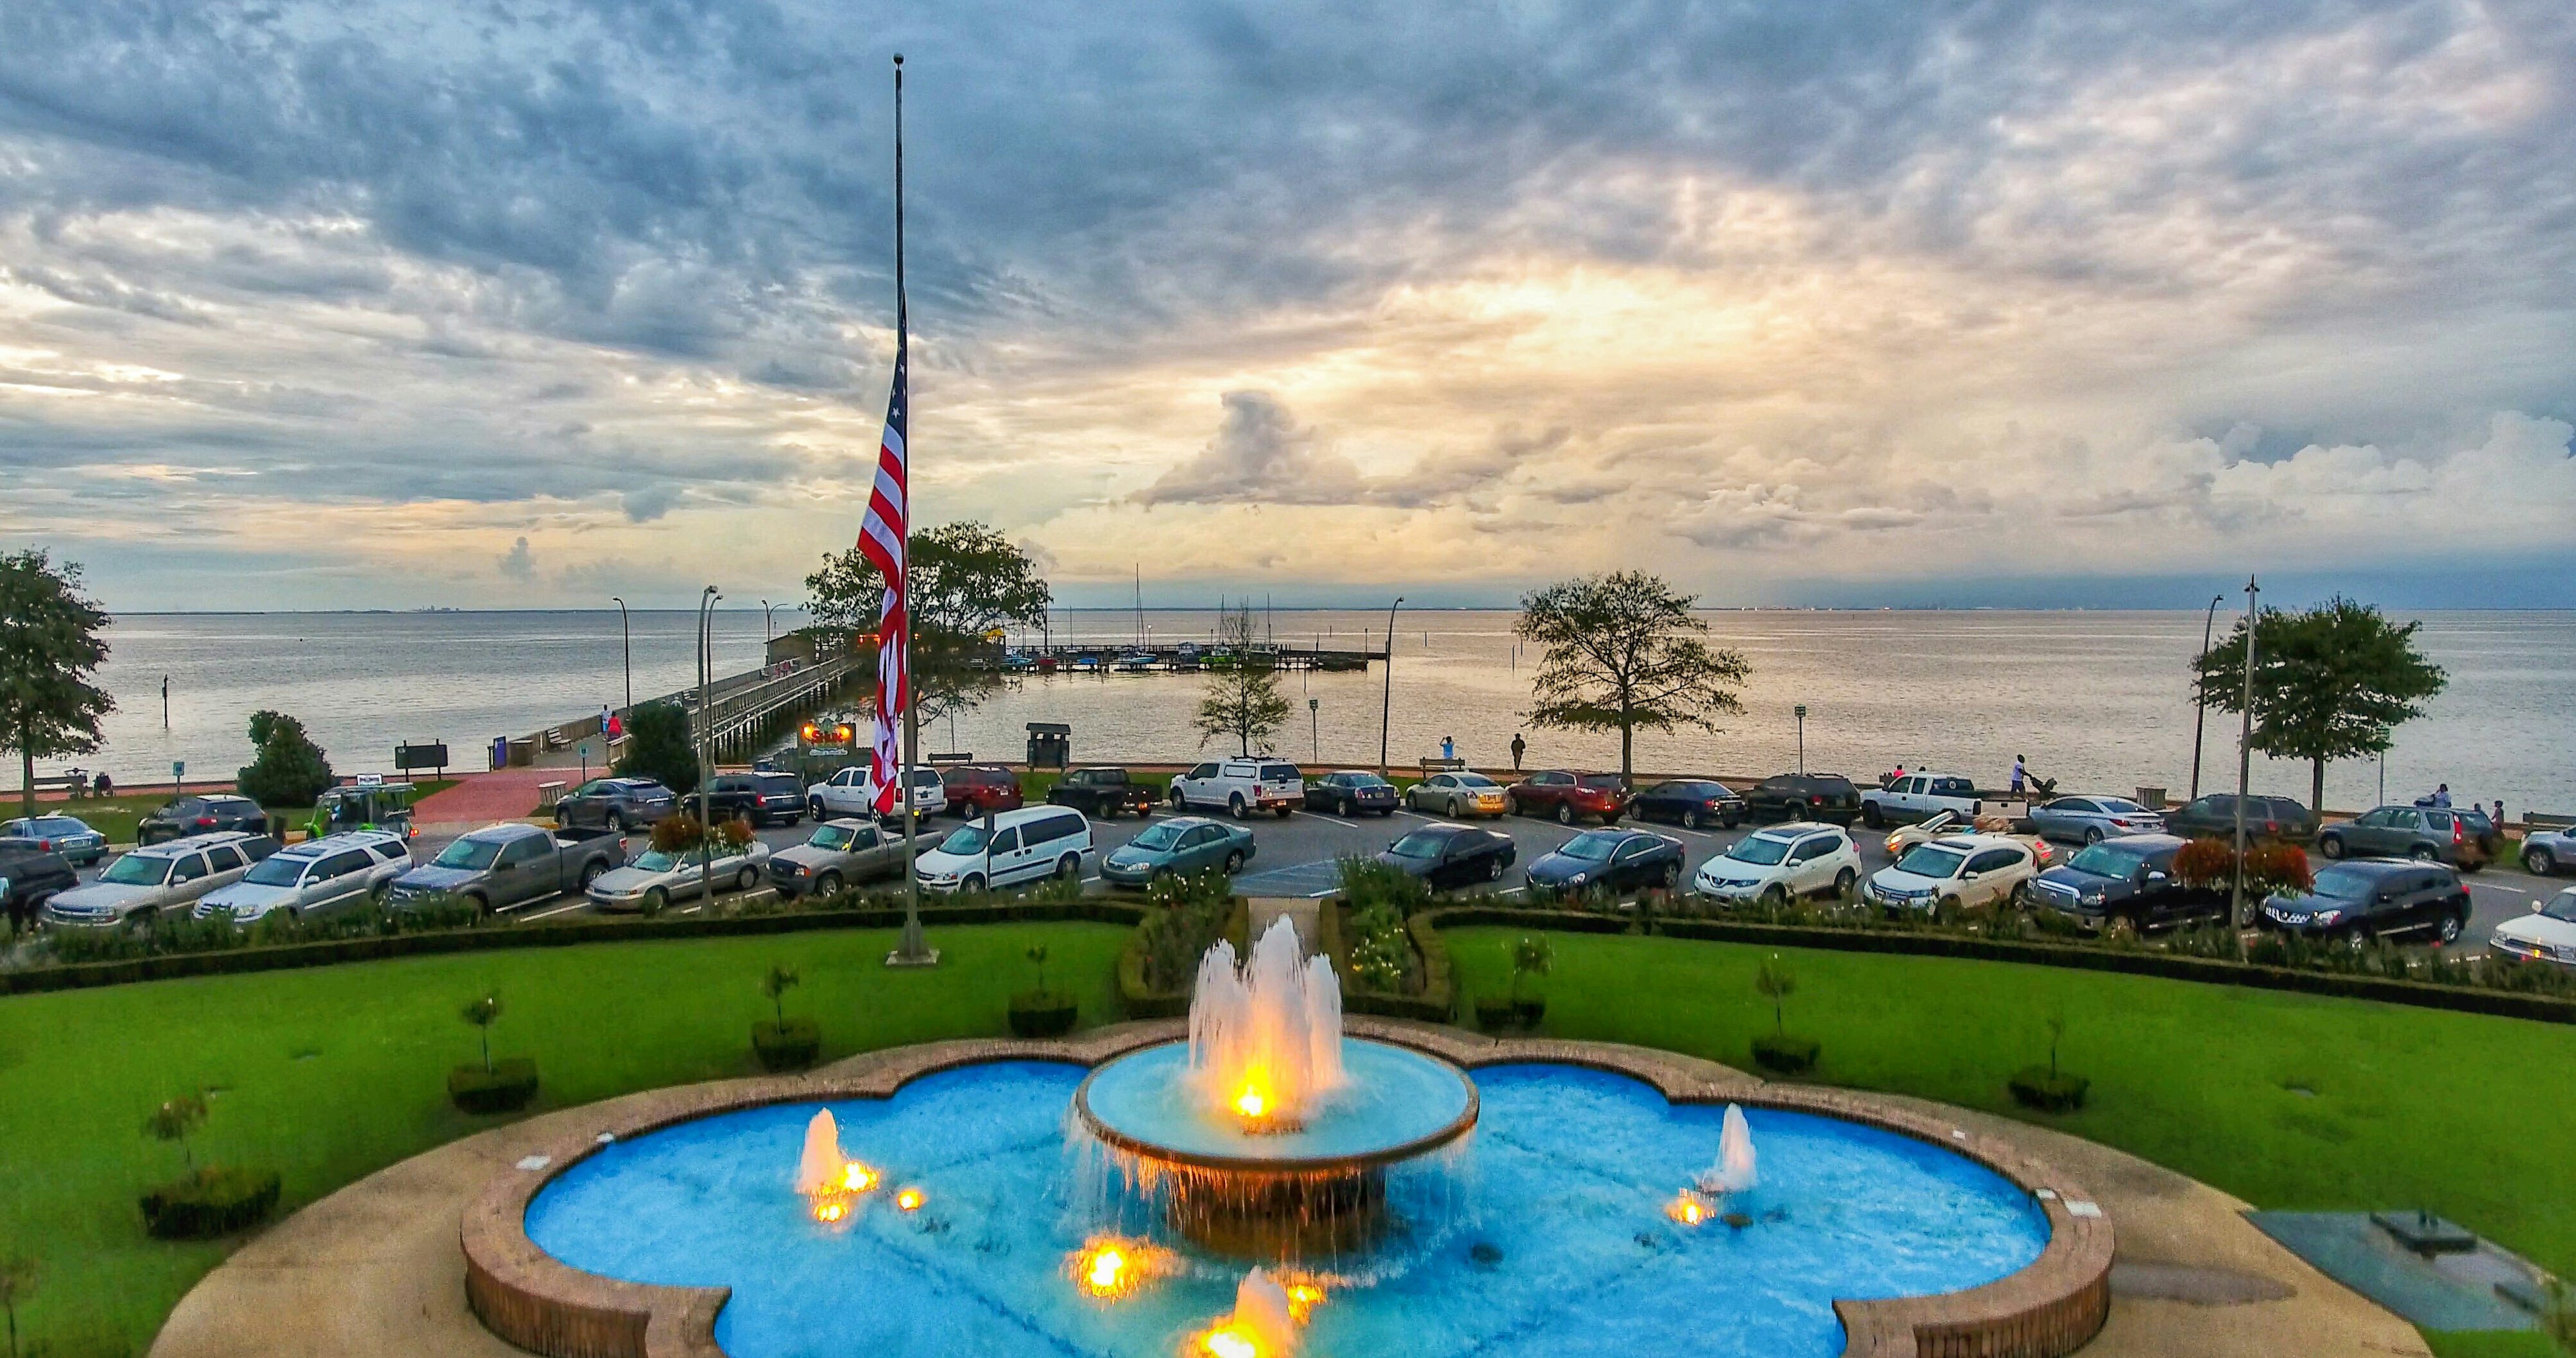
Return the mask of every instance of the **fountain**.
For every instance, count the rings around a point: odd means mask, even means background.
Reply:
[[[1298,1345],[1298,1324],[1288,1289],[1257,1266],[1250,1270],[1238,1285],[1235,1307],[1229,1318],[1198,1336],[1197,1351],[1213,1358],[1265,1358],[1292,1353]]]
[[[1331,1256],[1359,1247],[1388,1224],[1388,1170],[1456,1143],[1475,1125],[1479,1104],[1474,1084],[1455,1066],[1406,1049],[1343,1036],[1339,984],[1327,957],[1306,957],[1292,921],[1282,916],[1254,942],[1242,963],[1223,940],[1202,957],[1185,1041],[1150,1047],[1102,1065],[1075,1092],[1076,1125],[1099,1145],[1126,1185],[1158,1207],[1166,1223],[1197,1244],[1242,1257],[1273,1260]]]
[[[1747,1192],[1759,1185],[1755,1153],[1748,1122],[1740,1106],[1730,1103],[1726,1109],[1722,1124],[1719,1162],[1696,1177],[1695,1186],[1700,1193],[1714,1197]]]

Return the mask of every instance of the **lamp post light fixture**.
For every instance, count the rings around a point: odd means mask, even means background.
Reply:
[[[618,605],[621,615],[621,630],[624,673],[625,711],[631,712],[633,707],[631,651],[631,630],[628,606],[622,598],[613,596],[612,601]]]
[[[761,602],[764,610],[764,640],[765,646],[773,639],[772,616],[775,606],[763,598]],[[764,664],[768,658],[764,653]]]
[[[1392,645],[1396,610],[1404,600],[1398,595],[1389,606],[1389,629],[1384,652],[1385,682],[1384,696],[1382,700],[1381,753],[1379,772],[1382,778],[1389,774],[1388,755],[1388,735],[1391,715],[1392,661]]]
[[[1308,697],[1307,704],[1310,714],[1310,733],[1311,757],[1313,762],[1320,764],[1319,721],[1319,699]]]
[[[699,609],[699,696],[695,734],[698,772],[699,824],[702,836],[711,832],[708,795],[711,767],[709,748],[712,724],[711,697],[711,650],[708,643],[712,604],[722,598],[717,587],[711,584],[703,589]],[[703,841],[699,846],[701,862],[701,903],[711,902],[712,854],[705,851],[708,845]]]
[[[1808,713],[1808,706],[1802,703],[1794,706],[1794,714],[1797,725],[1797,772],[1802,776],[1806,773],[1803,749],[1803,725]]]
[[[2194,756],[2187,802],[2197,801],[2202,767],[2203,733],[2205,725],[2206,695],[2204,691],[2196,697]],[[2215,610],[2224,599],[2224,595],[2212,597],[2205,620],[2202,657],[2208,655],[2213,635]]]
[[[2259,588],[2253,576],[2249,576],[2246,592],[2247,599],[2243,689],[2241,698],[2240,763],[2234,823],[2235,872],[2231,897],[2231,917],[2239,928],[2252,924],[2245,901],[2245,856],[2247,848],[2246,826],[2250,773],[2252,711],[2256,657],[2257,599]]]

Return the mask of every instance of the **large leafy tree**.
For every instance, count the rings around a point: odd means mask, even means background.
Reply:
[[[266,806],[310,805],[337,780],[322,749],[311,739],[299,719],[265,708],[252,714],[247,731],[256,751],[254,762],[238,771],[238,791]]]
[[[1254,627],[1249,607],[1223,614],[1220,626],[1220,643],[1232,653],[1232,664],[1209,673],[1206,691],[1192,719],[1203,745],[1219,736],[1236,738],[1240,753],[1248,756],[1258,747],[1266,748],[1288,719],[1292,707],[1282,691],[1273,653],[1253,648]]]
[[[2331,760],[2375,755],[2389,748],[2395,727],[2422,714],[2422,703],[2443,691],[2447,681],[2444,671],[2426,659],[2413,644],[2420,623],[2393,624],[2374,609],[2339,596],[2310,611],[2264,610],[2255,622],[2252,747],[2272,757],[2309,759],[2312,765],[2311,808],[2322,808],[2326,764]],[[2241,618],[2231,633],[2194,662],[2199,696],[2211,707],[2238,713],[2244,701],[2246,624]]]
[[[1051,590],[1028,555],[986,524],[960,521],[915,534],[911,540],[912,678],[922,719],[934,721],[973,708],[1010,682],[995,660],[999,648],[989,634],[1015,624],[1042,625],[1051,601]],[[807,610],[817,626],[855,633],[872,632],[877,626],[884,588],[883,575],[855,549],[826,555],[822,567],[806,578]]]
[[[71,562],[55,568],[43,550],[32,549],[0,557],[0,748],[20,755],[23,814],[34,816],[35,761],[93,752],[101,745],[100,719],[115,706],[110,696],[89,681],[109,651],[101,635],[110,619],[80,591],[80,568]]]
[[[696,789],[699,770],[697,754],[692,743],[689,713],[680,703],[665,700],[648,703],[633,710],[628,720],[626,748],[612,769],[618,776],[652,778],[684,797]]]
[[[1710,647],[1704,639],[1708,624],[1693,612],[1697,598],[1677,592],[1665,580],[1640,572],[1618,572],[1563,581],[1524,596],[1515,634],[1544,648],[1533,684],[1535,704],[1525,715],[1538,727],[1620,733],[1622,784],[1633,781],[1633,740],[1637,730],[1668,731],[1685,725],[1716,732],[1716,717],[1742,711],[1736,691],[1750,672],[1740,652]]]

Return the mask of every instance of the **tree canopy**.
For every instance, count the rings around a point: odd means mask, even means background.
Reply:
[[[1640,572],[1620,572],[1559,582],[1524,596],[1515,634],[1544,648],[1533,683],[1535,705],[1525,713],[1534,726],[1620,733],[1622,784],[1633,780],[1633,741],[1636,730],[1668,731],[1685,725],[1716,732],[1716,717],[1742,711],[1736,691],[1749,674],[1749,665],[1738,651],[1711,648],[1704,639],[1708,624],[1693,612],[1697,597],[1679,593],[1660,578]]]
[[[265,708],[252,714],[247,730],[256,752],[253,763],[238,770],[238,791],[265,806],[288,806],[312,804],[337,781],[323,750],[311,740],[299,719]]]
[[[101,745],[100,719],[115,706],[111,697],[89,681],[109,652],[101,635],[110,618],[80,592],[80,568],[71,562],[55,568],[43,550],[31,549],[0,557],[0,749],[20,754],[24,815],[34,815],[35,760],[91,753]]]
[[[988,634],[1013,625],[1042,626],[1051,602],[1051,591],[1030,556],[987,525],[962,520],[914,534],[910,542],[913,683],[922,720],[935,720],[974,707],[1006,685],[1008,677],[990,662],[998,649]],[[875,631],[885,589],[882,574],[855,548],[825,555],[822,567],[806,578],[807,610],[817,626],[856,633]]]
[[[691,742],[689,712],[676,701],[663,700],[644,704],[628,714],[625,748],[612,769],[617,776],[652,778],[683,797],[696,789],[699,771],[697,756]]]
[[[1203,745],[1221,736],[1237,739],[1240,754],[1248,755],[1267,747],[1291,715],[1291,703],[1282,693],[1273,653],[1253,648],[1254,626],[1248,606],[1221,615],[1220,644],[1232,654],[1232,664],[1209,671],[1205,692],[1191,722]]]
[[[2313,610],[2261,610],[2255,628],[2252,747],[2272,757],[2308,759],[2312,765],[2311,809],[2322,810],[2325,766],[2331,760],[2375,755],[2389,748],[2395,727],[2424,714],[2421,704],[2444,690],[2448,676],[2419,652],[2413,642],[2420,623],[2393,624],[2373,608],[2338,596]],[[2234,713],[2243,708],[2246,622],[2241,618],[2228,636],[2194,662],[2198,695],[2211,707]]]

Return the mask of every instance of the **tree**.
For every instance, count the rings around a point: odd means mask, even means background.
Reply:
[[[691,744],[689,714],[679,703],[659,700],[635,709],[628,718],[626,750],[612,770],[619,776],[651,778],[685,797],[697,787],[699,769],[696,753]]]
[[[989,634],[1012,625],[1043,625],[1052,593],[1029,556],[987,525],[963,520],[914,534],[910,542],[912,677],[920,718],[929,722],[971,709],[1014,681],[994,662],[999,648]],[[826,555],[822,567],[806,578],[807,610],[817,626],[853,633],[873,632],[878,625],[884,587],[883,575],[854,547],[846,552]]]
[[[176,1142],[182,1150],[184,1163],[193,1171],[193,1157],[188,1138],[208,1119],[208,1104],[202,1095],[191,1093],[167,1100],[147,1118],[144,1129],[148,1135],[165,1142]]]
[[[783,995],[801,983],[801,975],[795,970],[782,963],[773,965],[763,976],[760,983],[761,994],[773,1000],[775,1025],[783,1031]]]
[[[1237,739],[1240,753],[1248,757],[1257,746],[1265,747],[1285,724],[1291,712],[1291,704],[1282,692],[1274,653],[1253,648],[1254,626],[1248,606],[1222,615],[1219,643],[1231,652],[1232,664],[1209,671],[1206,690],[1191,723],[1201,736],[1201,746],[1222,735]]]
[[[2306,759],[2312,762],[2311,809],[2323,809],[2325,768],[2329,760],[2374,756],[2390,747],[2394,728],[2423,714],[2422,703],[2440,693],[2448,683],[2444,670],[2426,660],[2413,643],[2420,623],[2391,624],[2377,610],[2338,596],[2310,611],[2262,610],[2255,627],[2252,748],[2273,757]],[[2199,697],[2211,707],[2232,713],[2243,710],[2246,621],[2241,619],[2231,633],[2194,662]]]
[[[312,805],[336,780],[323,750],[310,739],[300,721],[286,714],[264,709],[251,715],[248,732],[257,753],[253,763],[238,770],[238,791],[263,805],[283,806]]]
[[[1756,993],[1773,1003],[1775,1011],[1775,1033],[1785,1033],[1784,1000],[1796,993],[1797,983],[1795,973],[1782,959],[1779,954],[1774,953],[1760,962],[1754,982]]]
[[[1710,648],[1702,639],[1708,625],[1693,613],[1697,598],[1675,592],[1664,580],[1641,572],[1619,572],[1561,582],[1524,596],[1515,635],[1545,647],[1533,684],[1536,705],[1526,713],[1532,724],[1545,728],[1620,732],[1622,786],[1633,782],[1633,741],[1636,730],[1667,731],[1683,725],[1718,731],[1714,717],[1743,710],[1735,692],[1750,672],[1740,652]]]
[[[33,1257],[22,1253],[0,1257],[0,1311],[6,1312],[10,1358],[19,1358],[18,1333],[16,1307],[33,1296],[38,1279],[38,1265]]]
[[[93,752],[101,746],[100,719],[115,707],[111,697],[88,681],[109,652],[100,635],[110,618],[80,592],[80,566],[69,562],[56,569],[42,550],[32,549],[0,557],[0,750],[14,750],[21,757],[22,815],[35,816],[35,761]]]
[[[1522,935],[1512,946],[1510,955],[1512,976],[1511,995],[1516,1002],[1523,998],[1526,979],[1531,976],[1545,976],[1552,971],[1552,945],[1544,935]]]
[[[462,1020],[477,1028],[480,1036],[483,1065],[487,1076],[493,1071],[489,1048],[489,1031],[503,1011],[503,1005],[496,992],[489,992],[465,1006],[460,1013]]]

